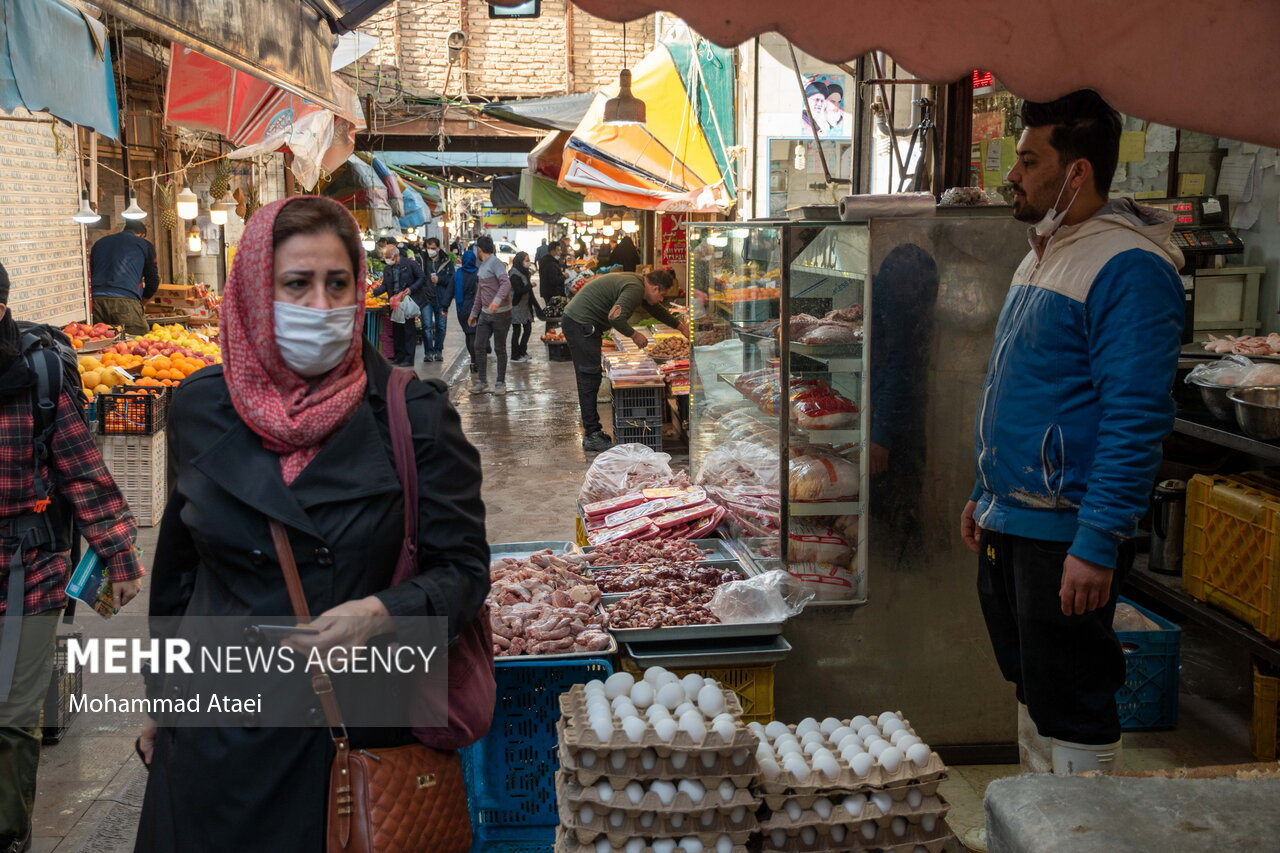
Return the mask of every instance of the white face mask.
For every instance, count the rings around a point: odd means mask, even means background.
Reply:
[[[286,365],[297,374],[309,378],[321,375],[331,370],[339,364],[351,346],[357,309],[356,305],[326,310],[301,306],[277,300],[274,304],[274,327],[277,344]]]
[[[428,248],[427,253],[429,257],[434,258],[438,256],[438,250],[433,248]]]
[[[1058,230],[1071,206],[1074,202],[1082,186],[1077,188],[1068,204],[1061,212],[1057,211],[1057,206],[1071,179],[1071,170],[1069,169],[1068,174],[1053,205],[1034,227],[1036,235],[1046,239]]]

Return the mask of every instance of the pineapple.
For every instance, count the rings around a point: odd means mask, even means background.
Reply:
[[[175,208],[175,198],[172,184],[165,183],[157,187],[160,209],[159,218],[161,227],[167,230],[175,230],[178,226],[178,219]]]
[[[217,161],[214,180],[211,182],[209,192],[215,202],[220,201],[228,191],[230,187],[230,179],[232,172],[231,164],[228,158],[224,157]]]

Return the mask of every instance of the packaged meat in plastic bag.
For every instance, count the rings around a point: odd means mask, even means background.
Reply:
[[[1159,625],[1128,603],[1122,602],[1117,603],[1113,619],[1113,629],[1117,631],[1156,631],[1163,630]]]
[[[838,344],[855,343],[862,340],[862,330],[852,323],[829,322],[825,321],[808,329],[795,340],[803,344]]]
[[[791,460],[789,472],[789,496],[792,501],[803,502],[854,500],[858,498],[860,486],[860,470],[858,464],[843,459],[823,456],[803,455]]]
[[[822,563],[840,565],[848,565],[853,557],[854,547],[844,537],[832,529],[816,525],[801,523],[793,520],[788,536],[788,560],[792,563]]]
[[[756,444],[744,441],[728,441],[706,454],[697,478],[698,484],[726,487],[742,485],[761,485],[779,488],[779,472],[776,452]]]
[[[1280,364],[1268,363],[1256,365],[1245,374],[1242,384],[1248,386],[1280,386]]]
[[[1244,356],[1230,355],[1218,361],[1198,364],[1189,372],[1184,381],[1188,384],[1206,384],[1238,386],[1243,384],[1247,375],[1255,366],[1254,362]]]
[[[579,497],[580,504],[589,504],[639,491],[644,488],[676,485],[680,485],[670,466],[670,455],[639,444],[621,444],[598,455],[586,473]]]
[[[846,565],[838,565],[823,563],[792,563],[787,567],[791,575],[813,594],[815,600],[827,601],[853,600],[858,594],[857,574]]]
[[[856,426],[859,412],[858,406],[852,401],[834,391],[824,393],[817,391],[810,391],[798,395],[792,401],[792,415],[797,424],[808,429],[848,429]]]
[[[773,622],[781,622],[802,612],[806,604],[814,598],[814,591],[799,583],[789,573],[779,570],[773,570],[739,581],[732,581],[717,588],[708,608],[723,624]]]

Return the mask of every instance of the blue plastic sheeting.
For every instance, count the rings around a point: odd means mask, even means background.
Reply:
[[[446,166],[480,169],[489,168],[522,169],[528,166],[528,153],[494,152],[447,152],[429,151],[407,152],[382,151],[377,155],[385,164],[423,168],[436,168]]]
[[[425,225],[431,218],[430,212],[421,194],[415,189],[406,185],[402,190],[405,214],[399,220],[400,228],[410,228]]]
[[[79,12],[57,0],[3,0],[3,10],[0,14],[0,108],[10,112],[19,107],[34,111],[46,111],[63,120],[90,128],[111,139],[119,136],[118,111],[109,46],[104,40],[102,59],[98,56],[88,25]]]

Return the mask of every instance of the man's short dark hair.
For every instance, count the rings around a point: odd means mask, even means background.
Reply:
[[[129,219],[124,222],[122,231],[127,231],[142,236],[147,235],[147,228],[143,220]]]
[[[658,269],[645,274],[645,278],[648,283],[657,287],[664,292],[670,289],[675,284],[675,277],[673,271],[666,269]]]
[[[425,241],[425,245],[431,246],[433,245],[437,248],[441,247],[441,242],[438,238],[434,237],[428,237]]]
[[[476,240],[476,247],[488,255],[493,255],[496,251],[494,242],[491,236],[483,235]]]
[[[1049,142],[1058,153],[1064,165],[1074,159],[1087,159],[1092,166],[1095,188],[1104,198],[1108,195],[1117,166],[1122,123],[1120,115],[1095,91],[1086,89],[1073,92],[1054,101],[1041,103],[1024,101],[1019,112],[1024,128],[1053,126]]]

